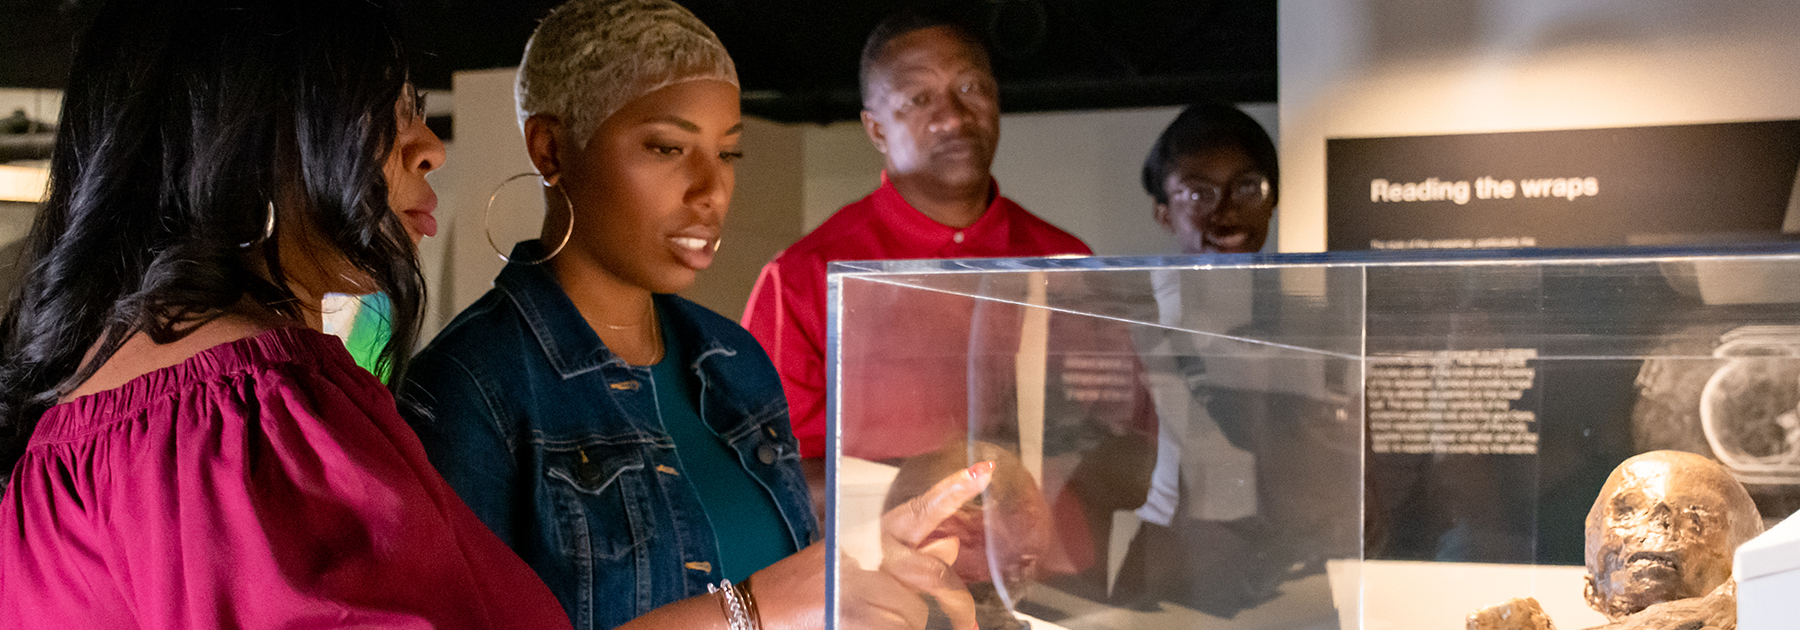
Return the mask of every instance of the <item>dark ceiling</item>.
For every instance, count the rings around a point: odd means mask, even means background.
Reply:
[[[1158,106],[1201,100],[1272,101],[1276,96],[1276,0],[961,0],[952,4],[983,28],[994,50],[1004,109],[1011,112]],[[739,65],[747,112],[783,121],[830,121],[856,118],[856,62],[865,35],[885,15],[908,3],[903,0],[679,0],[715,29]],[[453,70],[514,66],[537,18],[558,2],[551,0],[412,0],[405,5],[412,35],[426,55],[415,74],[426,88],[448,88]],[[60,87],[66,75],[73,40],[87,0],[0,0],[0,87]]]

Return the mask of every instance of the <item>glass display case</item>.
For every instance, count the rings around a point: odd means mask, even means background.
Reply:
[[[1800,504],[1800,250],[1777,248],[1320,254],[1223,257],[1020,259],[839,263],[831,266],[828,346],[831,591],[836,628],[856,607],[884,601],[947,629],[973,609],[980,628],[1460,628],[1470,611],[1514,597],[1536,597],[1559,627],[1591,627],[1605,622],[1583,600],[1583,522],[1611,468],[1633,454],[1662,448],[1695,452],[1721,461],[1749,490],[1769,524]],[[890,517],[940,479],[984,460],[997,465],[987,492],[955,508],[924,537],[897,540]],[[953,569],[929,587],[908,572],[908,553],[928,553]],[[913,589],[904,607],[888,590]]]

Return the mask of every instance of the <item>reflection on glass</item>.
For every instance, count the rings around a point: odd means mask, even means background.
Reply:
[[[1707,381],[1700,400],[1700,420],[1713,454],[1743,480],[1756,483],[1800,483],[1800,326],[1747,326],[1727,332],[1713,354],[1726,361]]]
[[[977,462],[995,462],[994,477],[982,495],[964,504],[956,513],[944,521],[927,540],[953,539],[958,547],[952,569],[974,597],[980,625],[983,629],[1024,627],[1009,614],[1031,584],[1039,578],[1039,562],[1048,551],[1053,528],[1047,504],[1036,480],[1026,470],[1017,454],[992,443],[954,443],[935,452],[909,458],[899,468],[884,500],[884,511],[890,510],[925,492],[940,479]]]
[[[1725,464],[1768,519],[1783,518],[1800,505],[1800,296],[1800,252],[1687,251],[1439,254],[854,263],[833,276],[833,545],[862,567],[880,565],[879,515],[934,475],[985,460],[998,461],[996,486],[932,533],[957,548],[953,572],[979,603],[981,627],[1050,629],[1459,627],[1470,611],[1532,596],[1560,626],[1591,627],[1607,621],[1583,600],[1584,520],[1610,470],[1633,455],[1662,448],[1697,453]]]
[[[981,628],[1101,628],[1124,622],[1107,615],[1215,627],[1337,627],[1339,614],[1325,574],[1327,561],[1359,557],[1360,439],[1356,338],[1361,296],[1355,271],[1315,268],[1303,273],[1246,269],[1210,276],[1144,270],[1080,273],[933,274],[842,283],[838,361],[837,544],[865,568],[884,558],[869,536],[871,519],[914,496],[942,475],[980,461],[997,462],[995,484],[941,525],[932,536],[957,541],[954,571],[975,598]]]

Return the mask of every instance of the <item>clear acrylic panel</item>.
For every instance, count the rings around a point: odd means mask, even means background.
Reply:
[[[1794,250],[1709,250],[1314,254],[1273,256],[912,261],[834,264],[829,338],[832,591],[835,627],[855,627],[847,610],[914,583],[865,578],[906,572],[881,517],[941,479],[981,460],[997,462],[995,481],[918,542],[954,557],[955,593],[965,587],[980,628],[1458,628],[1473,610],[1514,597],[1536,596],[1559,627],[1590,627],[1605,621],[1583,601],[1584,520],[1611,468],[1633,454],[1660,449],[1686,450],[1718,460],[1746,485],[1770,524],[1800,507],[1800,257]],[[932,627],[949,628],[964,603],[928,604]],[[940,584],[926,602],[948,597]]]
[[[944,522],[941,534],[959,540],[955,572],[974,594],[982,628],[1019,627],[1016,617],[1040,628],[1134,627],[1235,619],[1262,627],[1336,626],[1338,614],[1326,575],[1327,562],[1360,558],[1362,270],[1324,265],[1215,268],[1054,268],[1048,268],[860,273],[836,276],[835,544],[864,570],[881,566],[880,515],[944,477],[978,461],[997,461],[996,479],[984,496]]]

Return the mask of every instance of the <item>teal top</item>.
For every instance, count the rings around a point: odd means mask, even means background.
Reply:
[[[718,569],[725,578],[737,582],[796,551],[785,524],[770,492],[748,473],[745,465],[736,461],[736,453],[701,419],[698,408],[700,385],[696,373],[680,366],[681,340],[670,331],[674,328],[659,308],[658,316],[665,347],[663,358],[651,370],[661,423],[674,440],[683,478],[693,486],[706,512],[723,566]]]

